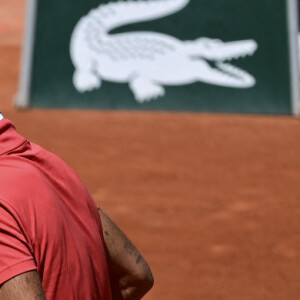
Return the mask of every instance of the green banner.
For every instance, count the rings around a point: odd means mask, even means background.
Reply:
[[[288,13],[287,1],[281,0],[138,0],[109,1],[89,0],[53,0],[49,1],[37,1],[32,61],[30,71],[29,106],[39,107],[116,109],[151,110],[164,110],[288,114],[292,113],[292,86]]]

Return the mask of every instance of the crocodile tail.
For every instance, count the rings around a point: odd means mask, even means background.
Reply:
[[[89,19],[91,16],[102,28],[105,32],[109,32],[115,28],[125,25],[139,22],[152,20],[161,18],[165,16],[170,15],[179,11],[187,5],[191,0],[130,0],[124,1],[112,2],[106,4],[102,4],[97,8],[92,10],[88,15]]]

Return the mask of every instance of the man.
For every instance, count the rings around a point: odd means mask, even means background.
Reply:
[[[30,142],[16,132],[14,125],[0,114],[0,300],[35,300],[39,299],[58,300],[132,300],[141,299],[153,285],[153,278],[147,263],[136,248],[102,210],[98,208],[74,171],[58,157],[35,144]]]

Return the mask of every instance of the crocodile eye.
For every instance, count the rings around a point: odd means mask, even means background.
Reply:
[[[208,49],[209,49],[213,46],[211,41],[207,40],[203,41],[202,42],[203,46]]]
[[[214,40],[210,40],[208,44],[208,48],[217,48],[222,46],[223,42],[221,40],[217,39],[212,39]]]
[[[211,41],[213,42],[212,43],[216,46],[220,46],[224,43],[219,39],[215,39]]]
[[[221,40],[217,39],[201,38],[197,40],[202,44],[202,46],[205,48],[209,49],[221,46],[224,43]]]

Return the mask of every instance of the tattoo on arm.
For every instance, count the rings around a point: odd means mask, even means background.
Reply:
[[[124,248],[129,255],[132,255],[135,248],[135,246],[128,240],[127,240],[124,246]],[[138,253],[138,255],[136,259],[135,263],[138,264],[142,261],[143,258],[141,254]]]
[[[127,254],[128,252],[131,256],[134,250],[134,247],[132,243],[128,240],[127,240],[124,246],[124,248],[127,252]]]
[[[136,260],[136,264],[139,264],[140,263],[142,259],[142,255],[139,254],[139,255]]]

